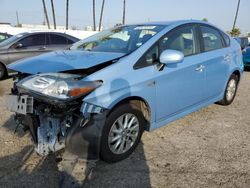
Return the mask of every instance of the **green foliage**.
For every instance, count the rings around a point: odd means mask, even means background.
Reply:
[[[230,35],[233,37],[238,37],[241,33],[240,29],[238,28],[234,28],[231,32],[230,30]]]
[[[207,18],[203,18],[202,21],[208,22],[208,19]]]

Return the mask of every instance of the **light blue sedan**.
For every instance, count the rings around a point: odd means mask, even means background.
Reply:
[[[8,101],[10,110],[16,112],[16,121],[24,127],[29,128],[36,145],[36,151],[41,155],[46,155],[66,147],[66,150],[83,158],[94,159],[100,158],[108,162],[115,162],[126,158],[134,151],[141,138],[143,131],[152,131],[195,111],[214,103],[225,105],[231,104],[234,100],[239,82],[242,76],[243,68],[241,49],[237,42],[217,27],[201,21],[188,20],[184,21],[163,22],[138,24],[121,26],[102,32],[74,44],[70,50],[54,52],[13,63],[8,68],[17,72],[12,91]]]

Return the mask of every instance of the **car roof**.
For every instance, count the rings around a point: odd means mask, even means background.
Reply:
[[[22,35],[22,37],[31,36],[29,35],[38,34],[53,34],[60,35],[64,37],[68,38],[72,40],[76,40],[75,41],[79,40],[78,38],[73,36],[66,33],[59,32],[49,31],[27,31],[29,32],[25,32],[17,34],[18,35]]]
[[[152,22],[146,22],[142,23],[130,24],[128,25],[156,25],[169,26],[174,24],[178,24],[177,25],[179,24],[182,25],[180,24],[195,23],[201,23],[211,25],[210,23],[203,21],[199,20],[195,20],[189,19],[191,20],[182,20],[168,21]]]
[[[27,31],[29,32],[19,33],[24,35],[27,34],[59,34],[60,36],[60,34],[64,35],[68,35],[68,34],[60,32],[48,31]]]

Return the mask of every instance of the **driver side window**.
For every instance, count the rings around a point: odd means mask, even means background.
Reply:
[[[197,49],[195,41],[195,27],[193,26],[185,26],[170,32],[160,41],[160,46],[161,52],[168,49],[176,50],[181,52],[185,55],[183,56],[189,56],[197,53]]]
[[[146,55],[145,58],[145,64],[146,62],[145,66],[149,66],[155,64],[155,63],[159,58],[159,54],[158,45],[157,45],[150,50],[149,51]]]
[[[149,66],[156,64],[159,60],[160,54],[165,50],[169,49],[176,50],[181,52],[185,55],[183,56],[188,56],[193,55],[198,53],[199,48],[197,44],[195,39],[196,34],[196,30],[194,25],[188,25],[183,27],[175,29],[174,30],[169,32],[144,54],[144,55],[134,66],[135,69],[137,69]]]
[[[150,48],[134,66],[134,69],[138,69],[149,66],[156,64],[159,60],[159,47],[158,42],[157,44]]]
[[[22,47],[26,47],[39,46],[45,45],[45,34],[35,34],[30,36],[29,36],[19,41],[19,43],[23,44],[22,45]]]

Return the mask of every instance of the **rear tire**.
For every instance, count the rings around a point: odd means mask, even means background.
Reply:
[[[232,74],[227,84],[223,99],[222,100],[218,102],[218,104],[226,106],[231,104],[233,101],[236,95],[238,86],[239,79],[237,75],[233,74]]]
[[[142,112],[136,105],[132,104],[126,104],[128,103],[117,106],[114,110],[113,109],[108,116],[105,124],[103,129],[101,143],[101,154],[100,152],[101,159],[109,163],[117,162],[122,160],[128,157],[136,148],[140,141],[146,122]]]
[[[0,80],[4,79],[6,77],[7,73],[6,69],[4,65],[0,63]]]

